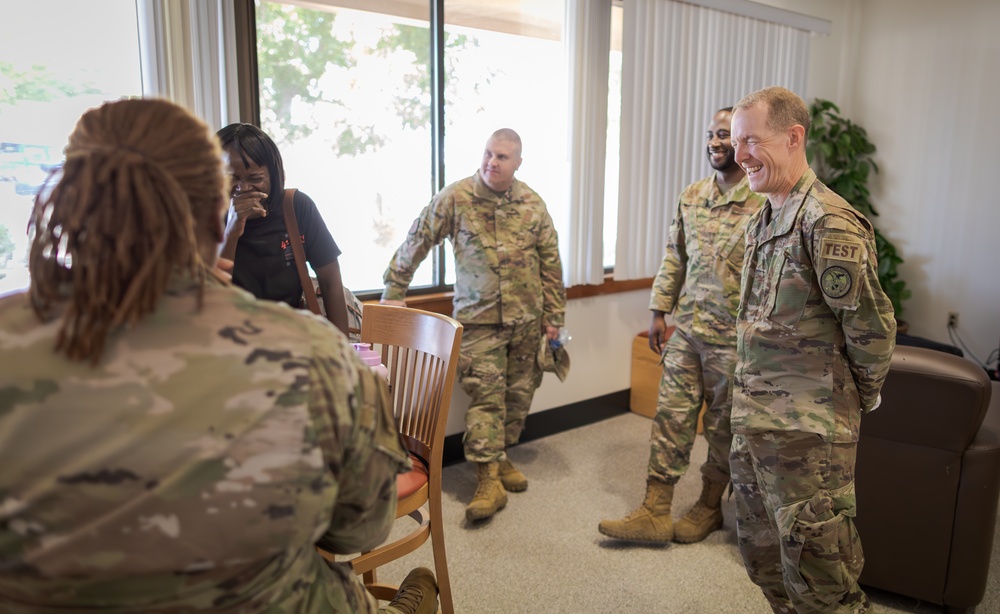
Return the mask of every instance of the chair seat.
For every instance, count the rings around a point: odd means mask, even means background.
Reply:
[[[429,476],[427,467],[421,458],[411,453],[409,456],[413,467],[411,471],[397,475],[397,500],[402,501],[416,492],[421,488],[428,483]]]

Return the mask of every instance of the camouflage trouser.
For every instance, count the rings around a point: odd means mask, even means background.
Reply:
[[[332,573],[332,578],[325,574],[316,581],[329,583],[335,591],[342,587],[343,595],[335,597],[332,606],[334,612],[353,612],[359,614],[380,614],[384,611],[378,608],[378,603],[365,587],[360,577],[353,573],[347,562],[331,563],[322,558],[320,564],[326,566]],[[392,610],[385,609],[385,613],[389,614]]]
[[[704,434],[708,444],[708,456],[700,471],[706,479],[717,482],[729,482],[729,455],[732,439],[730,424],[732,400],[731,382],[736,360],[736,347],[705,344],[676,330],[667,341],[663,361],[664,368],[659,389],[657,408],[652,427],[648,476],[671,484],[675,483],[688,469],[692,447],[696,435],[697,419],[704,402],[707,406],[703,420]]]
[[[527,323],[491,326],[465,325],[462,337],[459,380],[462,388],[472,399],[466,415],[466,429],[464,437],[464,455],[469,462],[490,462],[504,459],[505,449],[519,441],[535,390],[541,382],[542,374],[535,361],[540,342],[541,330],[540,322],[536,320]]]
[[[736,507],[738,544],[750,579],[761,588],[774,612],[825,613],[855,613],[868,611],[872,604],[857,583],[864,561],[860,539],[853,521],[856,510],[854,479],[856,443],[831,443],[823,441],[819,435],[799,432],[769,432],[734,436],[730,463]]]

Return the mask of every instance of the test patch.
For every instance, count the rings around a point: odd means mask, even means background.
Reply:
[[[860,263],[864,245],[859,241],[855,241],[827,238],[821,239],[821,257],[827,259],[837,260]]]

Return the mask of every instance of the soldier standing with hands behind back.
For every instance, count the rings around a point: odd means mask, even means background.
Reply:
[[[743,261],[745,227],[750,215],[758,210],[763,199],[751,191],[742,168],[736,163],[730,140],[731,107],[717,111],[708,127],[706,149],[708,160],[715,173],[688,186],[681,195],[671,225],[665,257],[653,285],[650,303],[652,314],[649,341],[651,350],[663,355],[663,371],[652,429],[645,501],[623,520],[602,520],[598,531],[612,538],[656,543],[697,542],[722,526],[721,497],[729,484],[730,414],[732,400],[730,383],[735,362],[735,317],[739,299],[739,268]],[[709,447],[707,460],[702,466],[703,491],[697,504],[675,525],[670,514],[674,485],[688,469],[698,415],[704,402],[707,406],[703,424]],[[666,340],[667,326],[663,316],[673,312],[677,330]]]
[[[738,542],[749,576],[761,589],[775,612],[867,612],[872,605],[857,582],[864,560],[855,523],[854,467],[862,413],[876,409],[895,343],[895,321],[891,304],[879,285],[873,228],[865,217],[820,182],[808,165],[805,150],[811,114],[803,100],[788,89],[771,87],[746,96],[735,107],[731,132],[737,162],[746,170],[751,188],[768,199],[749,223],[737,323],[737,364],[734,376],[732,423],[734,438],[730,460],[737,513]]]
[[[555,341],[564,322],[565,298],[557,235],[544,202],[536,192],[513,176],[521,163],[521,139],[513,129],[499,129],[488,139],[478,173],[443,188],[419,215],[385,271],[382,303],[404,305],[404,296],[416,270],[431,248],[449,237],[455,254],[456,276],[453,316],[464,325],[458,380],[472,400],[466,414],[465,459],[476,464],[478,487],[466,511],[467,520],[481,520],[492,516],[507,503],[507,491],[519,492],[527,489],[527,478],[512,465],[505,451],[519,440],[534,395],[543,375],[535,361],[542,335]]]

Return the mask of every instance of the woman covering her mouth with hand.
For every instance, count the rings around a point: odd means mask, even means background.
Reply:
[[[231,179],[230,207],[226,215],[225,237],[219,256],[234,261],[233,282],[259,298],[284,302],[295,308],[303,307],[303,288],[298,275],[282,209],[285,187],[285,176],[281,155],[274,141],[256,126],[236,122],[217,132],[223,151],[228,156]],[[296,191],[293,206],[306,259],[315,273],[328,318],[343,334],[348,335],[348,315],[338,258],[341,253],[314,202],[304,193]]]

